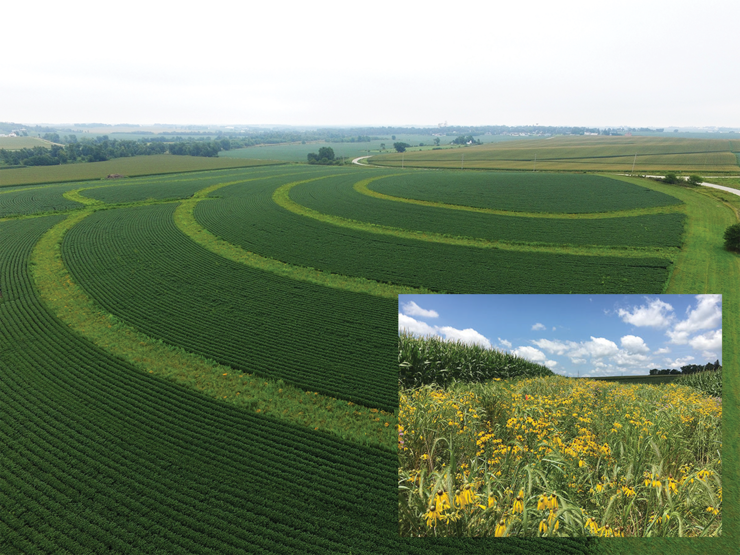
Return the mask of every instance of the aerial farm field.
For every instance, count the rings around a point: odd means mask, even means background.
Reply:
[[[459,149],[386,154],[372,157],[372,164],[394,167],[412,167],[548,171],[605,171],[644,174],[654,172],[676,171],[687,173],[731,173],[735,175],[740,170],[737,154],[740,150],[740,139],[715,139],[665,138],[629,136],[558,136],[549,139],[474,146]]]
[[[523,538],[481,543],[455,539],[398,537],[398,447],[397,294],[418,292],[611,293],[708,292],[725,294],[725,367],[736,368],[738,351],[740,259],[722,249],[722,231],[737,220],[738,203],[729,194],[620,177],[539,174],[521,184],[525,197],[501,175],[469,172],[280,165],[222,169],[106,181],[66,173],[67,167],[52,168],[39,180],[77,182],[30,186],[12,180],[0,192],[0,468],[0,544],[2,553],[432,553],[597,553],[605,547],[594,538]],[[723,539],[735,535],[737,438],[725,437]],[[736,380],[727,378],[725,418],[736,418]],[[671,540],[657,540],[652,552],[675,548]],[[705,553],[700,547],[682,545],[683,553]],[[131,166],[126,175],[157,172]],[[449,188],[451,180],[461,187],[458,199]]]

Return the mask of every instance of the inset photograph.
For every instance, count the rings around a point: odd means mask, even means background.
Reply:
[[[398,442],[399,534],[408,537],[707,537],[722,535],[722,295],[399,295],[399,413]]]

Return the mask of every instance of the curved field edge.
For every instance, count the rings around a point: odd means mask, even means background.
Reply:
[[[88,208],[72,215],[54,226],[43,235],[32,251],[30,264],[33,280],[43,302],[58,318],[73,330],[101,348],[144,372],[155,374],[224,402],[300,425],[334,434],[344,439],[392,450],[397,449],[393,432],[397,423],[396,415],[300,389],[286,384],[281,380],[273,380],[235,371],[231,368],[144,335],[98,307],[72,279],[62,259],[61,243],[67,231],[95,211]]]
[[[470,246],[480,248],[491,248],[509,251],[578,255],[582,256],[651,258],[660,257],[671,259],[679,249],[652,247],[579,246],[566,244],[544,244],[521,242],[493,241],[467,237],[451,236],[430,232],[416,231],[358,221],[322,213],[297,203],[290,198],[290,190],[302,182],[293,182],[277,187],[272,197],[275,203],[295,214],[340,227],[382,235],[392,236],[404,239],[408,239],[459,246]],[[380,176],[366,180],[369,183],[385,176]]]
[[[583,213],[557,213],[535,212],[522,212],[457,205],[388,195],[375,191],[367,186],[372,182],[387,177],[399,176],[404,174],[394,174],[386,176],[371,178],[357,182],[352,188],[359,193],[374,198],[391,201],[417,205],[486,214],[547,219],[605,219],[669,213],[682,212],[682,205],[674,205],[603,212]],[[605,174],[601,177],[610,177]]]
[[[337,289],[395,299],[399,294],[418,293],[427,293],[426,289],[392,285],[358,277],[344,276],[314,269],[285,263],[253,253],[220,239],[199,224],[194,217],[195,206],[202,200],[208,200],[207,195],[221,188],[235,183],[224,183],[208,187],[196,193],[193,198],[180,203],[174,214],[174,220],[177,227],[199,245],[216,254],[232,261],[289,278]],[[288,185],[294,185],[324,179],[320,177],[312,179],[294,182]]]

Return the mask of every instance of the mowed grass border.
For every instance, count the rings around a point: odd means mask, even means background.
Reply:
[[[358,182],[352,187],[356,192],[377,199],[438,208],[486,214],[532,218],[553,219],[607,219],[679,212],[683,212],[682,205],[674,205],[603,212],[581,213],[558,213],[510,211],[450,204],[388,195],[373,190],[368,187],[370,182],[387,177],[399,176],[404,174],[393,174],[391,175],[367,179]]]
[[[45,233],[33,249],[30,262],[32,277],[43,302],[53,314],[74,331],[113,355],[124,360],[144,372],[164,378],[222,401],[249,410],[289,422],[333,434],[346,440],[391,450],[396,450],[394,432],[397,422],[397,415],[293,387],[280,380],[267,379],[247,373],[241,373],[233,369],[145,335],[100,308],[73,280],[62,259],[61,244],[67,231],[99,208],[91,207],[71,215]]]
[[[678,248],[606,246],[599,245],[591,246],[580,246],[565,244],[498,241],[493,241],[477,238],[445,235],[431,232],[416,231],[364,222],[322,213],[297,203],[290,198],[290,190],[302,182],[293,182],[278,187],[273,194],[273,201],[280,206],[298,215],[311,218],[325,223],[344,228],[407,239],[461,246],[523,252],[578,255],[583,256],[608,257],[661,258],[672,260],[678,252]],[[364,181],[368,183],[386,176],[377,176]]]

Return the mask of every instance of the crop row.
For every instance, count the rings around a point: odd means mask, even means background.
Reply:
[[[366,295],[330,289],[282,277],[226,260],[202,248],[180,232],[172,221],[173,205],[146,207],[95,212],[69,231],[63,243],[63,256],[75,280],[105,309],[146,334],[205,356],[241,371],[283,379],[301,388],[391,411],[398,405],[393,357],[394,301]]]
[[[19,188],[12,190],[0,189],[0,218],[13,215],[27,215],[45,212],[70,210],[82,207],[79,203],[65,199],[63,193],[76,187],[67,185],[61,185],[53,187]]]
[[[408,239],[339,227],[291,213],[274,203],[272,196],[275,186],[268,183],[255,182],[225,187],[216,193],[222,198],[199,203],[194,212],[196,220],[215,235],[246,250],[287,263],[319,269],[323,271],[412,287],[423,287],[436,292],[461,293],[578,293],[659,292],[667,276],[668,261],[660,259],[583,256],[510,251],[459,246]],[[315,182],[330,183],[332,178]]]
[[[379,225],[456,236],[473,237],[496,241],[531,243],[555,243],[577,245],[680,247],[685,217],[679,213],[643,215],[626,217],[591,219],[550,219],[488,214],[412,204],[374,198],[357,193],[352,186],[358,179],[358,175],[345,178],[310,182],[291,189],[289,197],[297,203],[319,212]],[[678,199],[629,184],[601,178],[613,182],[617,190],[622,184],[673,200]],[[402,178],[396,177],[374,181],[368,186],[372,189],[388,180]],[[482,189],[480,193],[488,199],[496,194]],[[544,181],[540,186],[540,192],[547,192],[549,185]],[[525,187],[522,196],[530,190]],[[640,192],[638,196],[650,196]],[[418,196],[434,197],[430,194]]]
[[[679,200],[668,195],[632,184],[602,176],[583,174],[563,174],[523,172],[408,172],[404,174],[381,179],[369,185],[372,190],[391,196],[466,206],[523,212],[551,212],[574,213],[603,212],[680,204]]]
[[[170,176],[139,178],[126,180],[117,185],[108,184],[103,187],[87,190],[82,192],[84,196],[107,203],[126,203],[147,200],[180,199],[189,197],[199,190],[218,183],[278,175],[297,173],[295,168],[279,167],[233,169],[207,172],[199,172],[193,175],[181,174]]]
[[[45,309],[34,290],[28,274],[28,255],[37,239],[58,217],[0,223],[0,280],[3,296],[0,305],[0,449],[2,453],[0,500],[0,544],[4,553],[241,553],[457,553],[462,544],[437,540],[421,543],[398,539],[396,524],[396,456],[385,451],[360,446],[228,406],[136,370],[71,332]],[[465,543],[465,551],[473,553],[525,553],[544,548],[544,542],[522,540],[488,545]],[[588,553],[591,543],[567,540],[551,545],[558,553]]]

